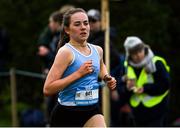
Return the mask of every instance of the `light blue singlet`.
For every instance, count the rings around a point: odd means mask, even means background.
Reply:
[[[66,47],[70,48],[72,52],[74,57],[72,62],[65,71],[63,75],[63,78],[69,75],[78,70],[83,63],[88,60],[92,60],[93,65],[93,69],[94,69],[93,73],[86,75],[83,77],[77,80],[71,84],[69,85],[61,91],[59,93],[58,97],[58,101],[61,105],[68,106],[86,106],[94,104],[98,102],[98,96],[99,98],[98,90],[100,85],[99,85],[98,81],[98,77],[100,69],[100,57],[98,52],[94,45],[88,43],[89,49],[90,47],[91,52],[88,56],[84,55],[72,46],[71,44],[67,43],[66,42]]]

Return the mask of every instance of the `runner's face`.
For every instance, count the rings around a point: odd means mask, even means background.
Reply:
[[[86,41],[89,35],[89,30],[90,30],[88,18],[86,14],[82,12],[78,12],[74,14],[73,14],[70,19],[70,23],[69,28],[67,28],[65,29],[67,34],[69,34],[70,40],[73,40],[77,42],[82,42]]]

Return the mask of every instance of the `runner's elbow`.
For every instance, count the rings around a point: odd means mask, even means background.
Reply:
[[[43,90],[43,94],[46,96],[51,96],[52,95],[47,87],[44,87]]]

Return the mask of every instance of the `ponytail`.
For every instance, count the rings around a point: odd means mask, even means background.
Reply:
[[[63,29],[60,34],[60,35],[59,39],[60,37],[57,47],[57,52],[59,49],[60,48],[66,44],[66,42],[70,41],[69,40],[69,37],[64,30],[65,29]]]

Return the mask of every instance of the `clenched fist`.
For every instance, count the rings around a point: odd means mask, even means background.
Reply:
[[[116,86],[116,82],[115,78],[107,74],[108,75],[105,75],[103,79],[107,84],[108,87],[112,90],[114,90]]]
[[[78,70],[78,71],[82,77],[83,76],[84,76],[93,72],[94,71],[92,63],[92,60],[87,60],[89,61],[85,61]]]

